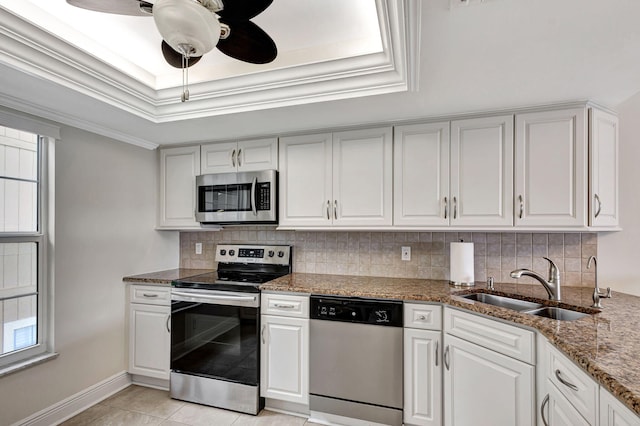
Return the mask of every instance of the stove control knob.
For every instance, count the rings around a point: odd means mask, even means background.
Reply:
[[[226,254],[226,250],[225,249],[221,249],[220,251],[220,255],[223,256],[227,255]]]
[[[229,250],[229,256],[234,256],[235,254],[235,250],[231,249],[233,250]]]
[[[278,257],[282,258],[283,256],[284,258],[284,253],[285,255],[284,251],[278,251]]]
[[[268,252],[268,257],[273,257],[275,253],[273,252],[275,251],[271,250],[269,251]]]

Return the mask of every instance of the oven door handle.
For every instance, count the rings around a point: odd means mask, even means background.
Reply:
[[[247,296],[225,295],[216,295],[187,293],[187,292],[172,291],[172,298],[174,295],[176,296],[188,298],[188,301],[207,303],[210,303],[216,301],[222,301],[227,302],[231,301],[248,302],[255,302],[258,298],[255,296]]]
[[[251,200],[251,208],[254,215],[255,216],[257,216],[257,208],[256,203],[257,205],[256,198],[256,189],[258,180],[257,177],[254,177],[251,187],[251,191],[250,196]]]

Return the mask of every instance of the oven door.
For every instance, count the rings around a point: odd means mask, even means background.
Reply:
[[[171,311],[171,361],[170,365],[172,372],[211,378],[247,385],[257,386],[259,382],[259,293],[243,293],[208,291],[185,289],[173,289]]]

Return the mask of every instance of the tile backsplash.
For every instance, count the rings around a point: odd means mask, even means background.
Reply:
[[[478,232],[399,232],[277,231],[270,227],[242,227],[213,232],[180,232],[180,266],[184,268],[215,268],[214,251],[217,243],[231,243],[289,244],[293,246],[293,271],[310,273],[436,279],[449,280],[449,242],[461,240],[474,243],[474,272],[476,281],[485,281],[490,275],[498,282],[535,282],[530,278],[512,279],[509,274],[513,270],[519,268],[530,268],[546,277],[548,264],[542,257],[549,257],[557,264],[561,272],[561,281],[564,285],[577,286],[591,286],[594,282],[594,272],[586,268],[588,257],[597,254],[597,233],[516,233]],[[401,261],[401,249],[404,245],[411,247],[411,261]],[[195,243],[203,243],[203,254],[195,254]]]

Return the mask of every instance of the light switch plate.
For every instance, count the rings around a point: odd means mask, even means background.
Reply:
[[[195,254],[202,254],[202,243],[195,243]]]

